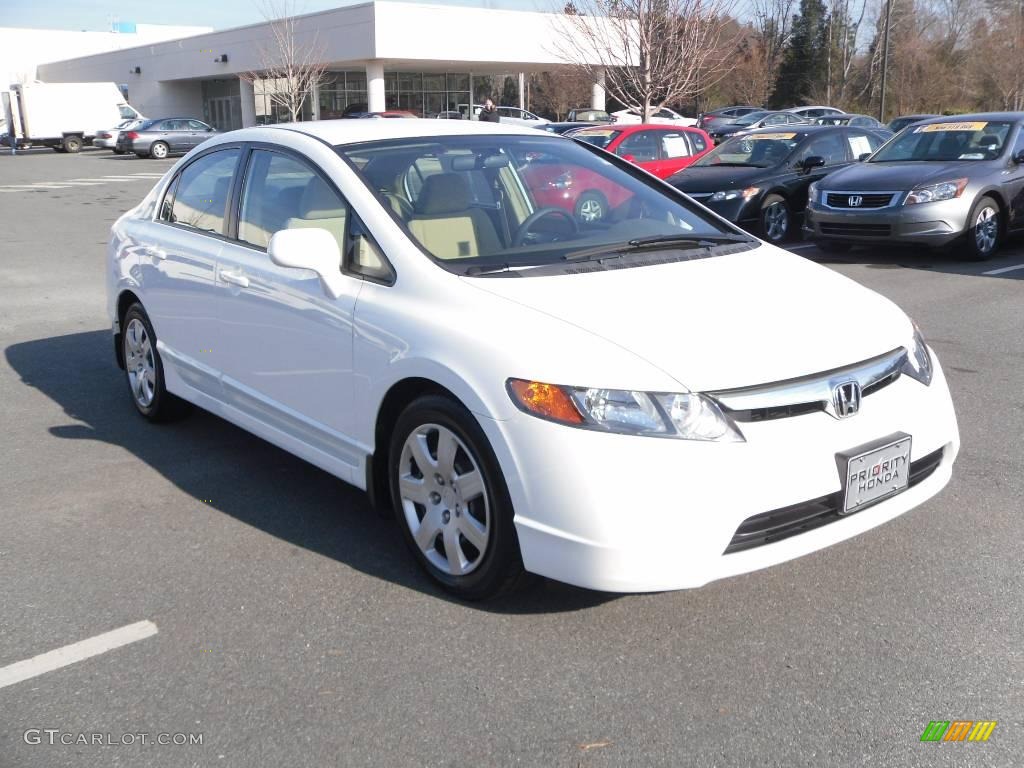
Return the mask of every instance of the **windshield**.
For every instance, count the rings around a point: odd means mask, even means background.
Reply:
[[[603,149],[607,147],[619,132],[618,130],[604,129],[584,129],[574,133],[572,137]]]
[[[909,127],[872,157],[869,162],[942,161],[971,161],[995,159],[1001,154],[1011,127],[1011,122],[969,121],[950,121]]]
[[[761,110],[758,111],[750,112],[737,119],[735,122],[736,125],[751,125],[769,114],[767,111]]]
[[[645,173],[576,142],[539,133],[536,137],[509,135],[466,135],[399,139],[336,147],[339,154],[351,163],[380,202],[403,224],[409,237],[446,269],[471,275],[491,270],[563,265],[578,258],[651,248],[663,240],[674,241],[670,247],[688,251],[686,258],[709,256],[715,242],[754,242]]]
[[[724,165],[745,166],[766,168],[776,166],[784,162],[803,138],[803,134],[793,131],[754,133],[732,138],[721,144],[695,162],[692,166],[709,166]]]

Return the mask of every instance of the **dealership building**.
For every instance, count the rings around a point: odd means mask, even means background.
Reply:
[[[304,106],[304,119],[338,118],[346,109],[373,112],[395,109],[408,110],[426,118],[453,111],[498,92],[509,75],[517,82],[520,107],[523,101],[523,73],[545,72],[570,66],[565,56],[567,23],[563,14],[384,0],[377,0],[293,18],[294,42],[327,67],[324,77]],[[275,57],[274,24],[266,22],[179,39],[39,65],[39,79],[48,82],[112,81],[120,86],[134,107],[148,117],[199,116],[223,131],[283,119],[268,93],[274,83],[258,77]],[[593,84],[590,107],[604,109],[606,96],[600,82]]]

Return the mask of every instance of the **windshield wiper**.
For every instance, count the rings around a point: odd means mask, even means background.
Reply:
[[[733,243],[750,243],[752,239],[739,235],[716,235],[699,237],[671,235],[658,235],[632,239],[624,242],[571,252],[564,255],[562,260],[571,262],[618,258],[628,253],[653,248],[670,246],[690,249],[709,248],[719,245]]]

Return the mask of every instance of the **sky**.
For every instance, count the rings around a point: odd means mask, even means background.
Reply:
[[[101,31],[109,30],[111,21],[157,24],[206,26],[222,29],[263,21],[265,16],[260,9],[266,4],[260,0],[176,0],[168,4],[125,0],[59,0],[54,4],[33,0],[0,0],[0,26],[47,28]],[[425,2],[519,10],[549,10],[558,0],[405,0],[409,2]],[[308,13],[360,3],[366,0],[288,0],[297,13]],[[281,0],[271,0],[272,5],[279,6]]]

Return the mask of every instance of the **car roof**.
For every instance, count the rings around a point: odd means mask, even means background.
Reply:
[[[411,118],[386,120],[355,120],[339,119],[292,123],[242,129],[229,134],[236,140],[246,140],[248,132],[272,130],[302,133],[332,145],[352,144],[378,140],[476,134],[538,136],[538,131],[530,127],[470,120],[424,120]],[[259,137],[265,137],[266,133],[261,133]]]
[[[924,124],[932,124],[949,122],[994,121],[1009,121],[1011,122],[1024,120],[1024,112],[989,112],[985,113],[979,113],[961,114],[949,116],[932,117],[918,121]]]
[[[609,129],[625,133],[632,133],[644,130],[673,131],[677,132],[681,130],[701,131],[694,126],[684,126],[671,124],[657,123],[639,123],[619,124],[611,123],[609,124],[588,124],[588,127],[580,130],[583,131],[590,130],[591,128],[608,130]]]

